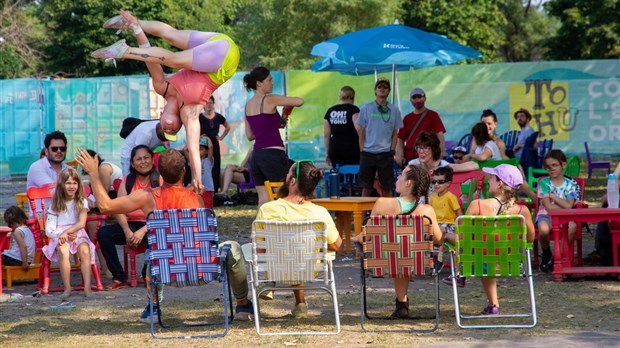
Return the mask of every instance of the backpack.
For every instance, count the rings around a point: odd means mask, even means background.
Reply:
[[[124,119],[119,133],[120,137],[124,139],[140,124],[143,122],[148,121],[154,121],[152,120],[144,120],[132,117],[129,117]]]

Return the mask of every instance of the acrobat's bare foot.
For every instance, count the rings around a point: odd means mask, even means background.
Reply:
[[[63,301],[67,299],[71,296],[71,290],[69,289],[67,290],[65,290],[61,296],[60,294],[60,299]]]
[[[86,289],[85,287],[84,291],[83,296],[87,298],[92,296],[92,290],[90,288]]]

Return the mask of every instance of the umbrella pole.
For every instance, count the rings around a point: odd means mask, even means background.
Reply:
[[[285,127],[284,126],[285,138],[285,152],[288,158],[289,152],[289,148],[288,129],[288,121]],[[283,75],[282,73],[283,79],[283,95],[287,97],[287,83],[286,76],[287,70],[283,70]]]

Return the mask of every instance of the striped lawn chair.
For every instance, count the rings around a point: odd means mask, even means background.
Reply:
[[[535,326],[537,321],[530,254],[531,246],[526,240],[527,230],[525,219],[522,215],[484,216],[465,215],[457,217],[455,232],[458,236],[455,246],[452,250],[452,281],[455,311],[457,325],[462,328],[529,328]],[[529,293],[529,312],[523,313],[488,315],[465,315],[461,313],[456,281],[458,277],[479,277],[484,278],[507,277],[524,277],[527,282]],[[493,324],[470,325],[462,323],[462,319],[486,319],[487,321],[513,317],[532,318],[530,323],[506,323],[502,322]]]
[[[434,267],[436,251],[432,241],[432,234],[430,230],[431,219],[424,215],[390,215],[386,216],[371,216],[363,228],[364,239],[361,258],[361,280],[362,286],[361,303],[362,307],[361,324],[363,331],[370,331],[365,328],[365,319],[389,319],[389,317],[373,317],[369,314],[367,294],[368,278],[395,278],[432,276],[435,286],[434,306],[434,316],[413,316],[409,319],[434,319],[434,325],[431,329],[390,330],[380,330],[392,332],[404,331],[411,332],[431,332],[437,330],[439,323],[439,286],[438,277]],[[415,303],[425,302],[421,296],[415,296]],[[384,308],[392,308],[390,304]]]
[[[289,222],[261,220],[255,220],[252,226],[252,234],[251,253],[245,245],[243,249],[246,261],[250,264],[250,279],[249,283],[252,293],[256,330],[259,335],[319,335],[338,334],[340,330],[339,311],[332,262],[336,253],[327,250],[327,234],[325,221],[316,220]],[[280,291],[283,290],[322,290],[331,295],[334,315],[335,331],[304,331],[262,332],[259,300],[262,293],[269,291]],[[292,323],[288,322],[282,327],[292,327]]]
[[[153,314],[154,296],[159,307],[159,297],[153,294],[159,284],[177,287],[197,286],[204,285],[215,280],[223,283],[224,302],[224,321],[215,323],[183,324],[171,326],[163,323],[161,309],[158,313],[158,324],[163,328],[217,325],[221,325],[225,328],[222,333],[191,336],[156,337],[154,330],[154,316],[151,316],[150,325],[152,338],[199,338],[222,337],[227,334],[229,326],[229,312],[232,308],[226,272],[220,272],[226,269],[226,255],[228,251],[228,245],[224,245],[223,249],[218,251],[218,236],[216,216],[213,210],[206,208],[198,209],[160,210],[153,211],[147,215],[148,241],[150,249],[149,257],[150,291],[150,309]]]

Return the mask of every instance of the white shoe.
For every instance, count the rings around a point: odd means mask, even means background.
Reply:
[[[126,43],[124,39],[118,41],[112,45],[104,48],[99,49],[91,53],[92,58],[105,58],[106,62],[113,61],[116,67],[116,58],[122,58],[125,53],[129,47]]]

